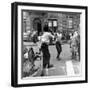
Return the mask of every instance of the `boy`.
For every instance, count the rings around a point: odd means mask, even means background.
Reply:
[[[59,61],[60,58],[59,57],[61,53],[62,50],[61,41],[62,34],[57,33],[56,36],[56,45],[57,53],[57,57],[56,57]]]

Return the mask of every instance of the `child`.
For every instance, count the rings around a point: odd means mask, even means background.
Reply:
[[[49,51],[48,46],[46,43],[42,43],[40,50],[41,52],[42,50],[43,56],[43,68],[46,68],[46,66],[50,67],[50,55]]]
[[[56,45],[57,53],[57,57],[56,57],[58,60],[61,53],[62,50],[61,41],[62,34],[57,33],[56,36]]]

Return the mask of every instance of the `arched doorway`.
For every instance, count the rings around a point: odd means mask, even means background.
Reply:
[[[39,18],[35,18],[33,21],[33,26],[34,30],[37,30],[38,32],[38,34],[39,36],[42,31],[41,24],[41,20]]]

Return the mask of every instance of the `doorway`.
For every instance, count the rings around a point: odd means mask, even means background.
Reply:
[[[41,24],[41,20],[39,18],[35,18],[33,22],[33,27],[35,31],[36,29],[39,36],[42,31]]]

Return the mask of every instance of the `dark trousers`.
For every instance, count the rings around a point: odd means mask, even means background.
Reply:
[[[59,58],[59,56],[62,50],[61,43],[58,41],[56,41],[56,45],[57,53],[57,58]]]
[[[50,65],[50,55],[49,51],[48,46],[46,43],[42,43],[41,48],[41,50],[43,54],[43,68],[45,68]]]
[[[50,64],[50,54],[48,55],[43,56],[43,68],[45,68],[49,66]]]

